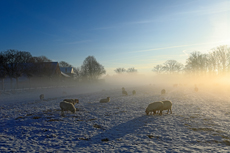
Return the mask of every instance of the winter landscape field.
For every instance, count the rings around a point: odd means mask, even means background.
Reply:
[[[13,93],[9,92],[2,92],[0,96],[0,152],[230,152],[230,88],[226,87],[225,90],[218,90],[217,85],[212,87],[198,84],[199,92],[194,92],[194,85],[181,84],[176,87],[170,84],[166,85],[147,84],[141,86],[131,87],[127,87],[128,96],[123,96],[121,92],[122,86],[114,88],[98,87],[86,87],[82,89],[72,87],[29,90],[18,91]],[[163,115],[146,115],[145,110],[149,103],[163,100],[168,100],[172,101],[172,114],[167,114],[167,111],[163,111]],[[61,116],[59,104],[64,98],[75,98],[79,99],[79,103],[74,106],[79,110],[74,114],[66,111],[65,116]],[[99,100],[109,96],[112,100],[107,103],[99,103]],[[46,98],[42,101],[38,98],[42,92]],[[163,88],[166,89],[166,94],[161,96],[160,92]],[[130,92],[135,89],[137,94],[133,96]]]

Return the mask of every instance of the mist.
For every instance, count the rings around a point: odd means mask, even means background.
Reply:
[[[194,76],[186,74],[156,74],[148,75],[136,73],[131,74],[127,73],[123,73],[125,74],[116,74],[111,76],[107,76],[103,78],[105,80],[105,84],[108,89],[119,88],[125,87],[126,88],[132,88],[144,86],[152,86],[160,89],[161,88],[166,88],[170,89],[174,87],[178,87],[186,89],[193,89],[196,87],[201,90],[206,91],[210,91],[210,92],[214,91],[214,94],[225,93],[230,92],[230,86],[229,75],[208,76],[206,75]]]

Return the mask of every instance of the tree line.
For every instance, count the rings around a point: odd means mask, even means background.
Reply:
[[[195,76],[209,75],[213,76],[226,74],[230,72],[230,49],[227,45],[223,45],[217,47],[213,49],[208,53],[202,53],[198,51],[196,51],[192,52],[186,60],[185,66],[175,60],[169,60],[162,64],[154,66],[153,70],[152,71],[156,72],[158,74],[168,74],[183,73]]]
[[[126,73],[124,72],[131,73],[136,73],[137,71],[138,70],[133,67],[130,68],[127,69],[127,70],[124,68],[117,68],[114,70],[117,74]]]
[[[221,75],[230,72],[230,49],[227,45],[223,45],[213,49],[208,53],[202,53],[198,51],[192,52],[186,60],[185,65],[174,60],[168,60],[162,64],[154,66],[152,71],[158,74],[169,74],[182,73],[191,75],[195,76],[208,75]],[[43,76],[52,77],[52,73],[49,72],[49,67],[48,63],[53,61],[44,56],[40,56],[36,57],[32,56],[30,52],[14,50],[11,49],[6,51],[0,52],[0,78],[2,80],[8,76],[11,80],[12,84],[12,79],[16,79],[16,82],[18,82],[18,78],[22,76],[22,75],[26,75],[29,79],[34,76],[38,76],[43,77]],[[105,68],[96,60],[94,56],[88,56],[80,67],[75,67],[68,63],[64,61],[60,61],[59,64],[60,67],[73,67],[75,73],[75,77],[81,80],[86,81],[95,81],[104,74],[106,74]],[[136,68],[132,67],[127,69],[123,68],[117,68],[114,70],[117,74],[126,73],[138,73]],[[25,64],[27,63],[33,63],[31,64]]]
[[[4,79],[4,78],[9,77],[11,81],[11,88],[12,86],[12,79],[16,79],[16,83],[18,88],[18,78],[22,76],[23,75],[27,76],[29,79],[34,76],[38,77],[42,77],[46,76],[48,77],[52,77],[52,72],[50,72],[50,68],[52,60],[51,60],[45,56],[43,56],[33,57],[30,52],[25,51],[21,51],[10,49],[9,50],[1,52],[0,53],[0,80],[1,78],[3,83]],[[93,81],[97,80],[100,76],[106,73],[106,71],[103,66],[99,63],[97,61],[94,56],[88,56],[84,61],[81,67],[76,68],[64,61],[61,61],[59,64],[60,67],[73,67],[75,73],[77,78],[82,80],[85,81]]]

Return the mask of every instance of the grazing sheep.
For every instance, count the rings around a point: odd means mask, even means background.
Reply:
[[[60,102],[60,106],[62,113],[63,116],[64,112],[65,111],[71,111],[73,113],[77,112],[76,111],[76,109],[72,103],[67,102],[63,101],[64,102]]]
[[[162,111],[164,110],[168,110],[167,113],[168,115],[169,109],[172,115],[172,109],[171,111],[172,106],[172,102],[170,101],[161,101],[163,102],[163,106]]]
[[[100,103],[105,103],[110,102],[110,97],[105,98],[107,99],[102,99],[101,98]]]
[[[44,94],[41,94],[40,96],[40,100],[43,100],[44,98]]]
[[[198,92],[198,88],[196,86],[194,89],[195,92]]]
[[[134,89],[132,92],[133,95],[136,95],[136,91]]]
[[[128,95],[127,91],[123,90],[125,91],[122,91],[122,94],[126,96]]]
[[[164,89],[161,90],[161,95],[165,94],[166,92],[166,90]]]
[[[163,104],[164,106],[163,102],[154,102],[150,104],[149,104],[145,111],[147,116],[150,112],[153,112],[153,114],[156,114],[156,111],[159,110],[160,110],[160,116],[162,114]]]
[[[77,99],[64,99],[63,101],[71,103],[74,105],[77,103],[79,103],[79,100]]]
[[[127,97],[128,94],[124,87],[122,89],[122,95],[126,95]]]

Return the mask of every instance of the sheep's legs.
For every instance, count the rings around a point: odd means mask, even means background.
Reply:
[[[160,110],[160,114],[158,115],[162,115],[162,110]]]

